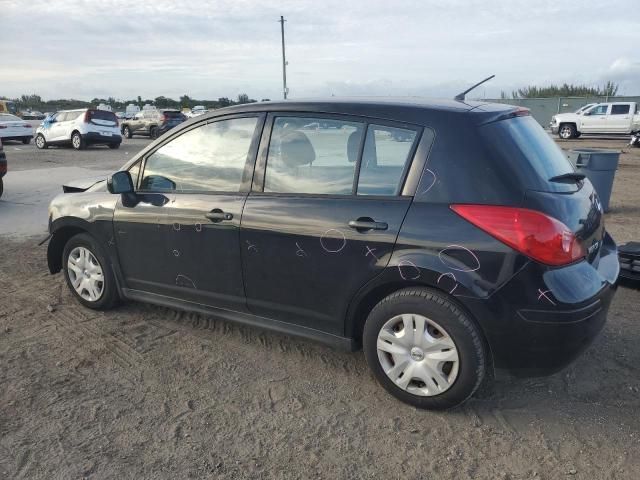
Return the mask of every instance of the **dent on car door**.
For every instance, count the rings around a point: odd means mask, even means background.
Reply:
[[[270,115],[265,131],[253,188],[245,205],[240,236],[247,303],[252,313],[338,335],[344,334],[344,316],[350,300],[360,288],[384,269],[389,260],[401,225],[412,198],[400,196],[402,183],[420,134],[420,129],[408,126],[400,128],[380,122],[336,116],[296,116]]]
[[[127,285],[135,288],[179,299],[236,311],[246,311],[239,250],[239,230],[243,206],[250,186],[262,117],[258,115],[247,115],[240,117],[224,118],[199,124],[166,142],[148,156],[140,180],[140,195],[162,195],[167,199],[152,207],[145,205],[121,206],[116,213],[116,228],[121,228],[127,222],[127,233],[117,236],[133,266],[124,266]],[[136,230],[145,238],[136,238],[130,234],[130,230]]]

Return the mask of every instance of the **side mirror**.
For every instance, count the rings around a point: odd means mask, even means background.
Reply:
[[[130,173],[127,171],[119,171],[107,177],[107,188],[110,193],[115,194],[126,194],[134,192],[134,187],[132,179]]]

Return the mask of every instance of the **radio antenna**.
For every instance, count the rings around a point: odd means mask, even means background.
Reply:
[[[455,96],[454,99],[458,101],[464,101],[465,99],[465,95],[474,89],[486,82],[494,78],[495,76],[496,75],[492,75],[477,83],[463,92]]]

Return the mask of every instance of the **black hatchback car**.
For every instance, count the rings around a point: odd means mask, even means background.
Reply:
[[[59,195],[50,205],[48,260],[51,273],[63,271],[72,293],[87,307],[106,310],[122,299],[138,300],[197,312],[317,340],[352,351],[360,347],[379,382],[395,397],[420,408],[447,408],[465,401],[497,367],[525,375],[555,372],[573,360],[603,328],[619,272],[616,246],[604,227],[602,207],[590,182],[575,171],[560,150],[527,111],[513,106],[459,101],[371,100],[332,100],[255,103],[218,110],[182,124],[147,147],[110,178],[81,192]]]

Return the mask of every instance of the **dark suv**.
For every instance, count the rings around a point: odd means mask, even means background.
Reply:
[[[131,119],[122,121],[121,126],[122,135],[127,138],[132,138],[133,135],[144,135],[154,139],[158,137],[186,120],[187,118],[182,112],[175,110],[161,110],[152,109],[139,112]]]
[[[420,408],[447,408],[465,401],[497,367],[525,375],[557,371],[573,360],[603,328],[619,271],[616,246],[604,228],[602,207],[590,182],[574,170],[563,154],[527,111],[506,105],[452,101],[432,102],[335,100],[252,104],[223,109],[192,119],[145,149],[108,179],[83,192],[59,195],[50,205],[48,260],[51,273],[63,271],[72,293],[87,307],[106,310],[125,298],[188,310],[312,339],[350,350],[362,346],[369,365],[380,383],[397,398]]]

